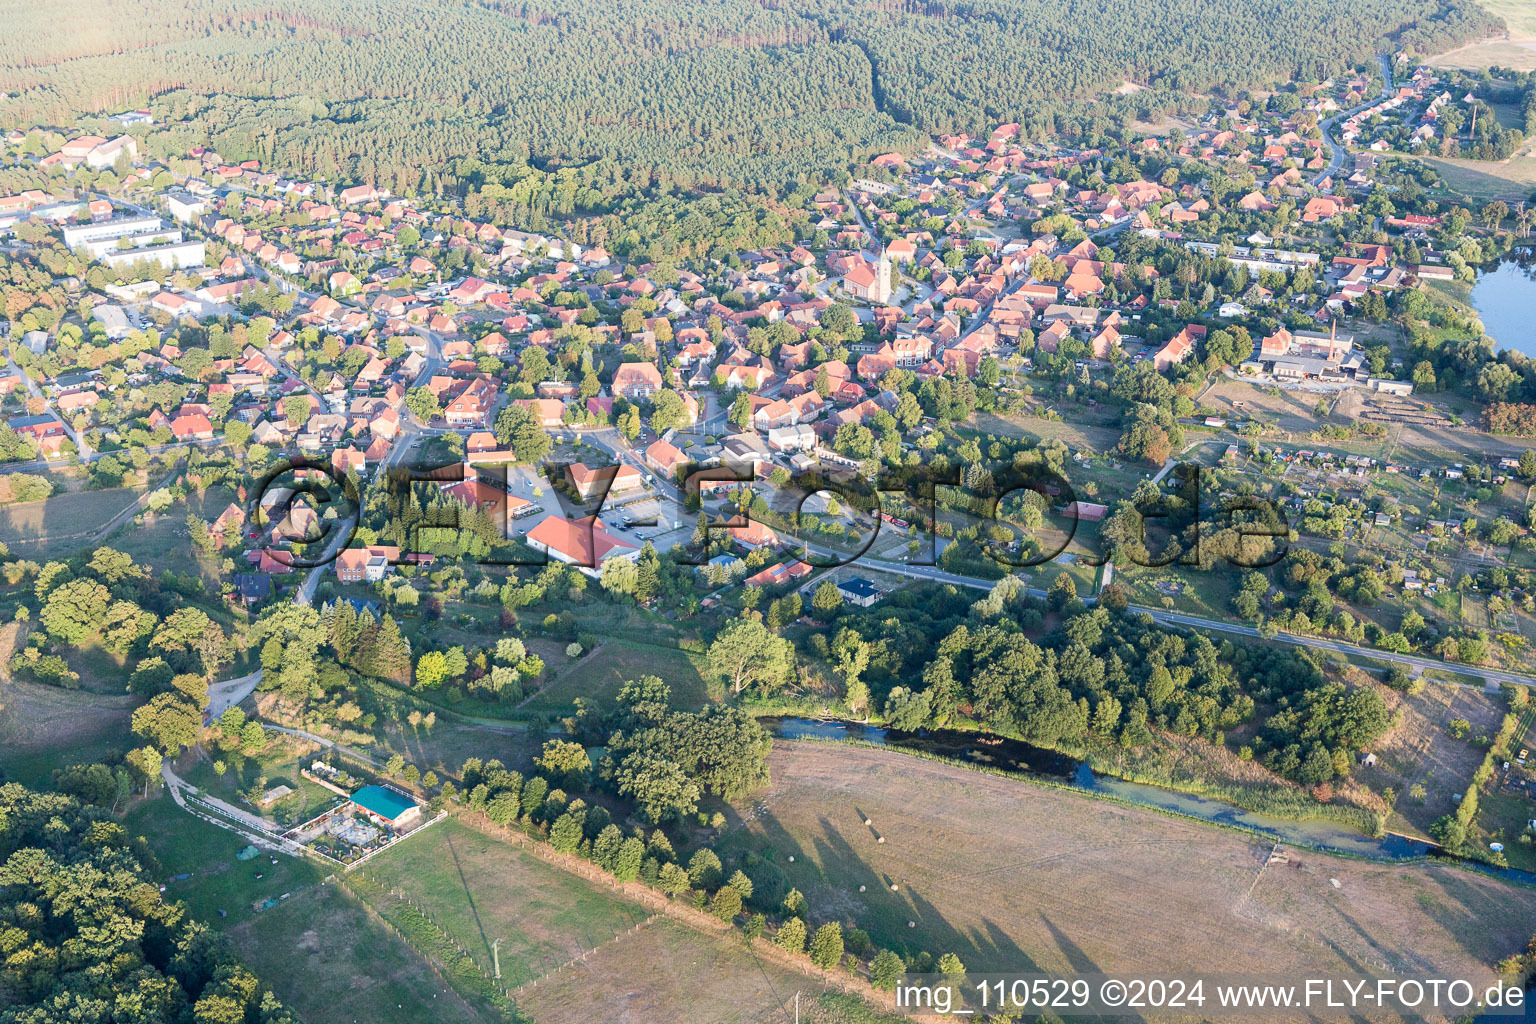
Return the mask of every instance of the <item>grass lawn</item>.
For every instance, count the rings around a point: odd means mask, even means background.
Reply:
[[[43,501],[14,504],[0,508],[0,540],[26,557],[35,559],[73,550],[83,543],[83,535],[99,529],[134,501],[141,492],[130,487],[57,494]]]
[[[164,869],[160,881],[167,885],[166,898],[184,901],[194,916],[222,930],[259,916],[252,908],[253,902],[296,892],[318,884],[327,871],[308,859],[262,853],[250,861],[239,861],[235,855],[248,844],[241,836],[210,824],[177,807],[161,786],[154,797],[135,806],[122,820],[128,834],[145,838]],[[189,879],[177,881],[171,879],[180,874],[191,874]],[[228,917],[218,916],[221,909]],[[279,863],[270,863],[274,855]]]
[[[680,708],[697,709],[707,702],[706,687],[695,655],[677,648],[650,645],[624,640],[607,640],[596,650],[557,676],[521,708],[528,713],[569,714],[574,698],[583,697],[603,703],[614,700],[624,682],[647,674],[659,676],[671,687],[673,704]]]
[[[814,920],[837,919],[866,929],[876,944],[908,951],[956,952],[970,971],[1174,971],[1195,962],[1210,971],[1357,971],[1363,963],[1453,973],[1477,971],[1529,942],[1536,892],[1446,865],[1373,863],[1294,851],[1287,866],[1259,872],[1272,845],[1235,832],[879,750],[781,741],[770,758],[773,786],[751,798],[752,821],[736,821],[716,847],[730,865],[748,850],[771,858],[807,897]]]
[[[71,764],[90,762],[119,755],[136,744],[129,728],[130,713],[140,700],[125,694],[106,695],[54,687],[29,681],[17,680],[0,682],[0,765],[5,779],[33,786],[48,786],[52,770]]]
[[[351,1024],[392,1021],[440,1024],[477,1024],[494,1019],[477,1014],[443,985],[424,961],[408,944],[374,920],[357,900],[331,884],[307,890],[230,930],[230,936],[243,961],[307,1024]]]
[[[188,755],[177,767],[178,773],[190,783],[222,800],[283,824],[295,824],[313,817],[335,804],[336,794],[303,778],[299,773],[304,760],[320,751],[319,745],[305,739],[269,732],[266,747],[254,757],[222,750],[213,750],[205,757]],[[249,792],[264,778],[263,792],[284,784],[294,791],[268,806],[251,806],[244,803],[241,795]],[[214,770],[215,759],[225,760],[226,770],[222,776]]]
[[[420,955],[367,913],[361,902],[322,881],[329,870],[307,859],[262,853],[248,862],[236,859],[245,840],[179,809],[162,789],[155,798],[138,804],[122,821],[129,834],[145,837],[160,863],[166,899],[183,901],[193,916],[228,935],[245,963],[309,1024],[347,1024],[358,1021],[439,1021],[472,1024],[483,1020],[443,987]],[[253,902],[290,895],[273,907],[257,912]]]
[[[499,939],[502,980],[514,988],[609,940],[649,916],[646,911],[589,882],[547,864],[509,842],[485,835],[450,818],[376,857],[358,871],[375,884],[407,893],[417,906],[460,945],[488,975],[493,967],[492,943]]]
[[[1536,819],[1536,802],[1516,794],[1501,792],[1480,794],[1476,821],[1477,841],[1484,847],[1491,842],[1503,843],[1505,856],[1510,866],[1528,871],[1536,871],[1536,843],[1521,843],[1520,836],[1527,831],[1529,821]]]
[[[855,998],[843,996],[818,999],[817,981],[759,958],[738,939],[707,937],[675,922],[663,919],[593,954],[579,970],[566,971],[523,993],[519,1005],[541,1024],[588,1024],[595,1021],[632,1024],[672,1021],[697,1021],[776,1024],[793,1020],[795,992],[801,992],[801,1021],[827,1024],[904,1019],[881,1016]]]

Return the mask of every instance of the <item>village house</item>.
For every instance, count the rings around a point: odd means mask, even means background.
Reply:
[[[614,467],[589,467],[577,461],[566,467],[566,473],[578,496],[586,501],[605,493],[610,500],[643,488],[643,479],[639,470],[627,464]],[[611,483],[604,482],[611,479]]]
[[[662,389],[663,382],[659,371],[653,363],[629,362],[620,365],[615,371],[611,390],[614,396],[632,400],[647,399]]]
[[[343,583],[378,582],[393,570],[393,564],[400,560],[399,547],[379,545],[368,547],[344,549],[336,558],[335,569],[338,580]]]

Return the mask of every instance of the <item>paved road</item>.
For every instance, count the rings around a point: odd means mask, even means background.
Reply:
[[[1437,659],[1387,652],[1344,642],[1281,632],[1273,637],[1274,641],[1335,653],[1358,656],[1397,663],[1418,670],[1447,670],[1463,675],[1479,677],[1494,685],[1505,683],[1536,685],[1536,677],[1475,666],[1447,663]],[[1133,606],[1133,610],[1146,612],[1160,623],[1212,630],[1254,638],[1263,636],[1258,629],[1244,624],[1214,620],[1158,609]],[[1468,684],[1447,684],[1463,686]]]
[[[1384,84],[1382,92],[1376,97],[1346,111],[1341,112],[1319,123],[1330,148],[1330,160],[1329,165],[1313,176],[1310,183],[1315,186],[1325,178],[1333,175],[1342,167],[1343,159],[1347,152],[1343,144],[1334,133],[1334,129],[1339,122],[1348,118],[1356,113],[1389,97],[1393,88],[1393,81],[1389,57],[1382,54],[1379,58]]]
[[[1397,654],[1330,639],[1281,632],[1272,637],[1274,641],[1329,652],[1397,663],[1416,670],[1450,671],[1462,675],[1480,678],[1493,685],[1508,683],[1536,686],[1536,677],[1489,668],[1444,662],[1436,659],[1404,654]],[[951,573],[935,567],[907,565],[866,557],[860,561],[872,569],[923,580],[990,592],[994,582]],[[1252,638],[1263,637],[1257,628],[1244,624],[1211,619],[1149,607],[1131,606],[1132,611],[1145,612],[1161,624],[1214,631]],[[1026,592],[1033,597],[1046,597],[1046,591],[1030,587]],[[1467,684],[1448,683],[1469,688]]]
[[[20,376],[28,393],[29,397],[41,399],[45,402],[45,411],[56,420],[57,420],[75,444],[82,462],[92,461],[92,449],[82,436],[69,421],[60,415],[42,392],[35,381],[20,368],[13,359],[8,358],[9,368],[11,372]]]
[[[209,719],[217,719],[229,708],[239,704],[257,688],[263,676],[263,670],[259,668],[253,672],[237,678],[216,682],[209,686]]]

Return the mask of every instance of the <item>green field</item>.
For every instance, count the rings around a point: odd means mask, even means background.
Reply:
[[[83,543],[85,534],[98,530],[132,503],[142,492],[129,488],[110,489],[57,494],[43,501],[14,504],[0,508],[0,540],[28,557],[52,553],[56,550],[68,550]]]
[[[718,1021],[751,1024],[792,1020],[794,992],[801,990],[805,1024],[870,1024],[887,1021],[857,999],[843,996],[818,998],[816,981],[752,953],[736,934],[704,934],[664,916],[646,924],[647,911],[601,886],[560,870],[511,843],[484,834],[450,819],[380,855],[359,871],[370,887],[384,887],[371,901],[388,917],[399,905],[386,891],[399,890],[489,977],[494,963],[491,947],[498,939],[502,978],[522,1010],[541,1024],[589,1024],[596,1022]],[[582,962],[556,970],[589,950]]]
[[[326,872],[310,860],[281,855],[262,854],[249,861],[239,861],[235,854],[247,845],[241,836],[213,825],[177,807],[161,785],[152,799],[138,803],[123,819],[123,827],[132,835],[146,839],[163,869],[161,880],[167,887],[166,898],[184,901],[194,916],[221,930],[261,916],[251,908],[258,901],[311,888],[319,883]],[[187,880],[170,880],[180,874],[190,874]]]
[[[1527,0],[1479,0],[1480,5],[1504,20],[1512,33],[1536,34],[1536,7]]]
[[[624,682],[645,675],[658,675],[671,687],[673,704],[681,708],[699,708],[707,701],[706,687],[693,654],[676,648],[650,645],[621,640],[610,640],[557,677],[522,707],[528,713],[567,714],[572,710],[572,702],[577,696],[600,702],[613,701]]]
[[[31,786],[49,786],[52,771],[66,765],[102,759],[112,760],[135,744],[128,727],[131,710],[139,700],[124,694],[108,695],[68,690],[27,681],[0,680],[0,770],[5,780],[18,781]]]
[[[497,1018],[476,1013],[445,986],[410,946],[369,915],[360,902],[331,884],[304,891],[229,932],[241,959],[307,1024],[347,1024],[394,1021],[439,1024],[481,1024]]]
[[[449,819],[379,855],[358,871],[372,884],[402,891],[489,975],[493,968],[492,944],[498,939],[502,978],[511,988],[532,980],[574,957],[609,940],[649,916],[642,908],[546,863],[512,844],[486,835]]]

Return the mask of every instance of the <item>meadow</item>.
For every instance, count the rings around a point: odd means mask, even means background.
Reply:
[[[541,1024],[586,1024],[599,1020],[609,1024],[651,1024],[662,1021],[705,1021],[738,1024],[773,1024],[793,1020],[794,994],[801,993],[802,1022],[830,1024],[906,1019],[880,1016],[854,997],[822,997],[817,981],[759,957],[736,937],[708,937],[664,918],[591,955],[584,964],[542,982],[522,994],[518,1005]]]
[[[1504,161],[1484,161],[1444,158],[1421,158],[1439,173],[1445,184],[1453,192],[1475,202],[1486,202],[1494,200],[1517,201],[1528,199],[1536,183],[1536,156],[1531,143],[1527,143],[1518,153]]]
[[[450,819],[379,855],[358,871],[373,885],[404,893],[489,974],[494,968],[492,945],[498,940],[502,978],[511,988],[530,981],[576,956],[611,939],[649,916],[645,910],[583,879],[559,870],[513,844],[477,831]]]
[[[1358,769],[1355,779],[1381,792],[1390,788],[1396,796],[1388,829],[1427,838],[1429,826],[1440,817],[1455,810],[1458,795],[1463,793],[1484,757],[1485,749],[1471,742],[1478,737],[1495,733],[1504,712],[1501,702],[1480,690],[1444,685],[1428,685],[1421,693],[1412,696],[1383,689],[1384,699],[1402,721],[1380,741],[1376,766]],[[1470,723],[1469,737],[1460,740],[1451,735],[1449,722],[1459,719]]]
[[[1508,31],[1492,38],[1462,46],[1431,58],[1429,63],[1436,66],[1469,69],[1481,69],[1495,66],[1522,71],[1536,69],[1536,10],[1527,0],[1479,0],[1480,5],[1503,20]]]
[[[24,680],[11,680],[0,663],[0,768],[4,779],[35,786],[49,784],[52,771],[68,764],[85,763],[123,753],[135,744],[129,725],[131,712],[139,699],[125,694],[110,695],[68,690]]]
[[[275,990],[281,1000],[309,1024],[355,1024],[359,1022],[404,1021],[438,1024],[487,1024],[502,1018],[474,1010],[446,986],[410,945],[372,917],[360,901],[331,884],[300,893],[231,930],[230,937],[244,962]]]
[[[1536,893],[1450,865],[1366,863],[1290,849],[1285,865],[1265,866],[1273,845],[1246,834],[879,750],[781,741],[770,760],[773,787],[756,796],[718,846],[723,855],[752,852],[771,857],[808,899],[813,919],[839,919],[866,929],[876,943],[907,951],[955,952],[971,971],[1176,971],[1196,962],[1209,971],[1352,971],[1375,969],[1475,972],[1529,942]]]
[[[664,916],[650,920],[648,911],[612,890],[558,869],[515,844],[449,819],[379,856],[358,871],[377,894],[368,898],[388,918],[399,903],[389,892],[401,893],[489,978],[496,964],[491,945],[499,940],[501,978],[513,992],[519,1009],[541,1024],[583,1024],[599,1020],[616,1024],[650,1024],[657,1021],[764,1022],[785,1020],[797,991],[802,992],[803,1020],[832,1024],[860,1024],[884,1020],[854,998],[820,998],[815,980],[754,953],[735,933],[708,935]]]
[[[601,704],[614,700],[624,682],[646,675],[658,675],[671,686],[673,704],[679,708],[698,709],[707,701],[706,686],[700,672],[700,659],[681,649],[626,640],[609,640],[557,675],[519,708],[524,712],[563,715],[571,713],[573,700],[579,696]]]
[[[15,550],[19,556],[32,558],[49,557],[59,552],[68,552],[84,543],[89,534],[102,528],[138,498],[141,492],[131,487],[58,493],[42,501],[11,504],[0,509],[0,540]]]

